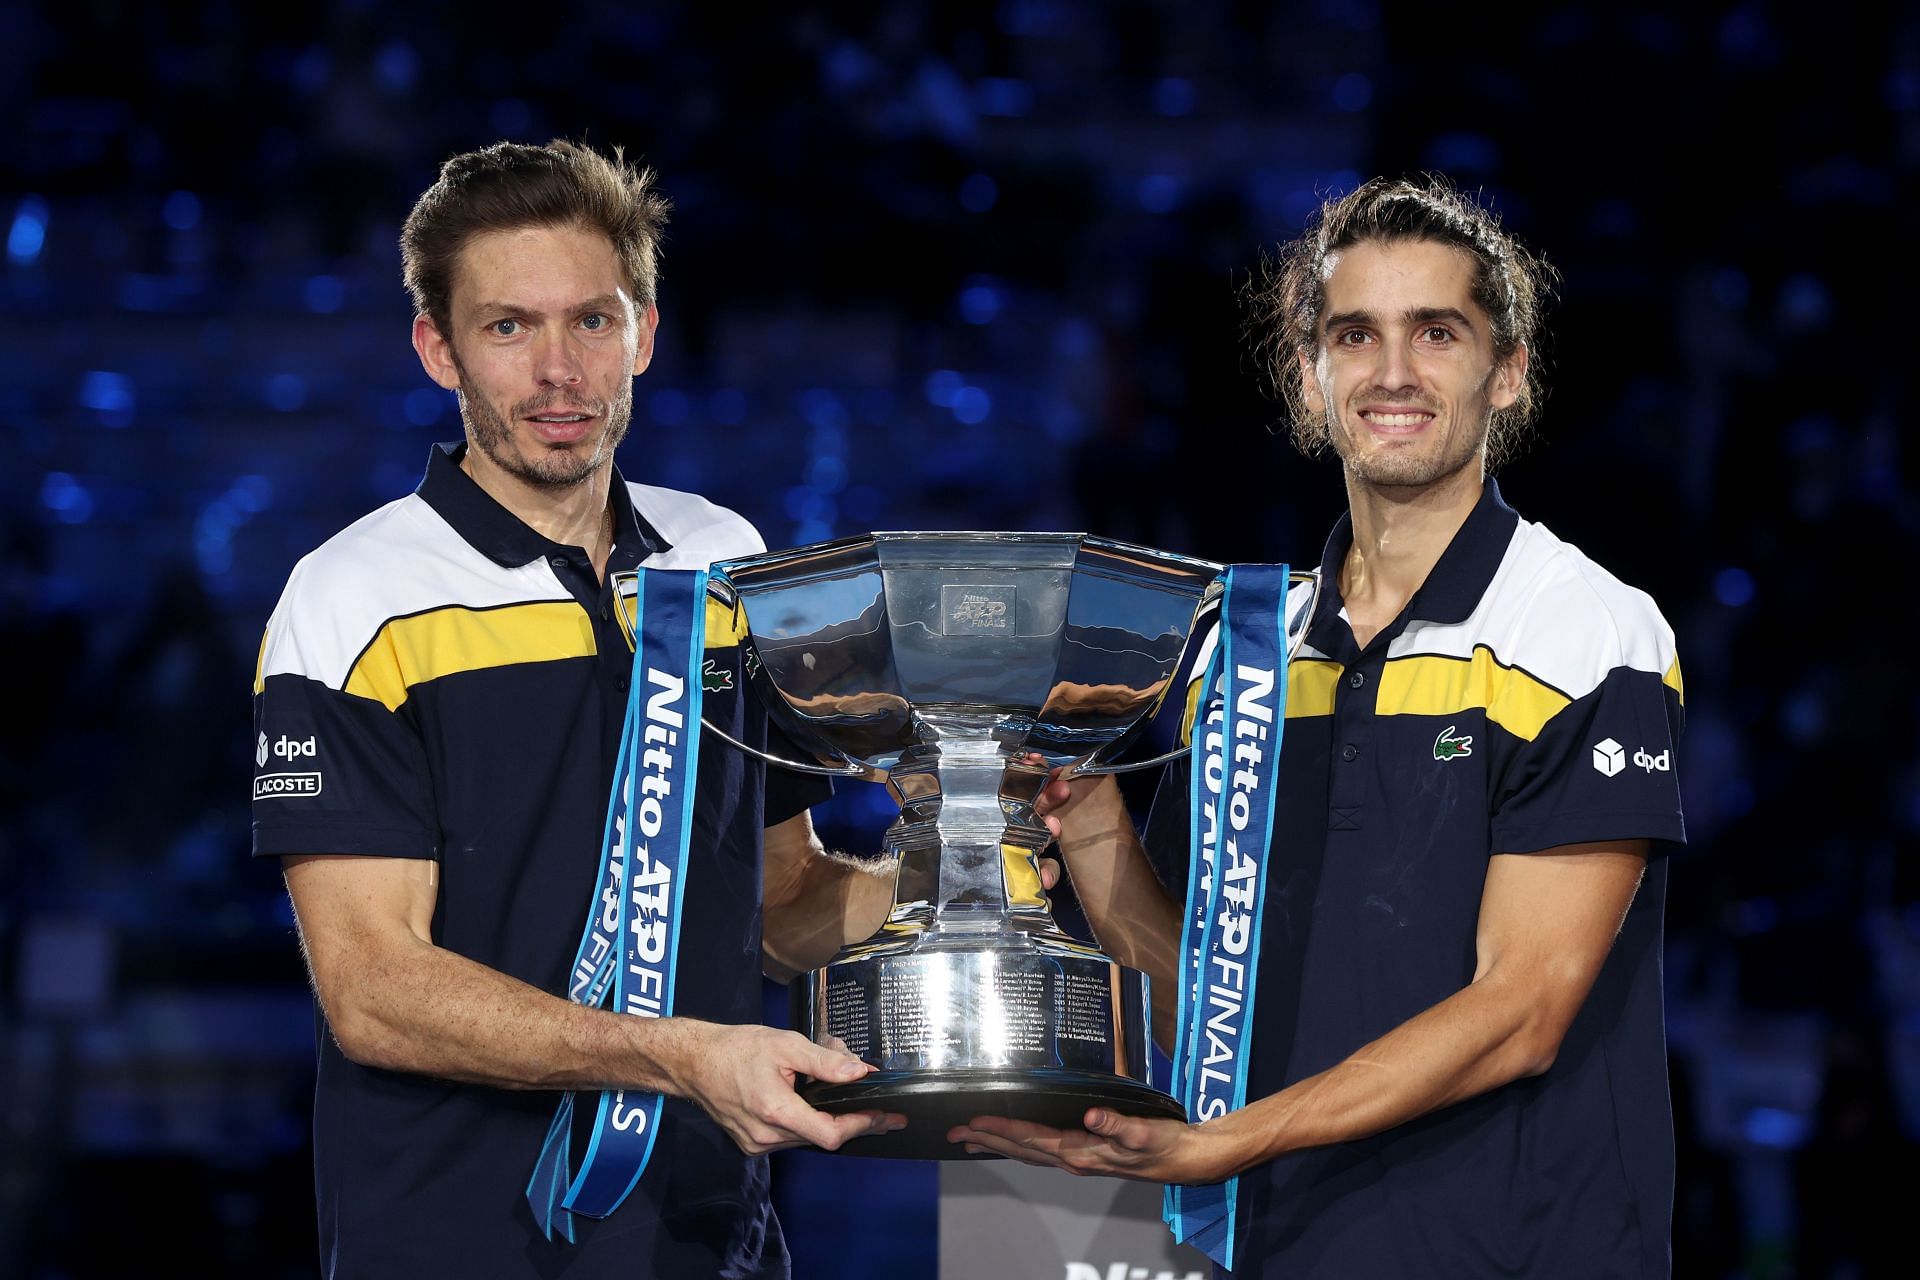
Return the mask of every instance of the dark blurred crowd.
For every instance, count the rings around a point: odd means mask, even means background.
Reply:
[[[1508,500],[1658,599],[1679,634],[1689,717],[1680,763],[1691,843],[1673,867],[1666,979],[1682,1157],[1675,1273],[1716,1278],[1887,1275],[1920,1127],[1920,754],[1906,635],[1920,487],[1899,404],[1920,153],[1920,17],[1870,6],[1544,4],[1520,17],[1370,3],[893,3],[774,9],[581,3],[531,26],[524,8],[485,4],[151,5],[81,0],[0,9],[0,448],[0,649],[11,677],[0,750],[0,1275],[135,1275],[159,1245],[211,1275],[312,1274],[305,1127],[313,1026],[277,869],[248,859],[248,693],[259,634],[293,560],[359,514],[412,488],[431,442],[460,434],[452,402],[414,364],[395,246],[399,222],[446,155],[501,138],[618,144],[657,168],[675,209],[664,257],[661,342],[620,461],[628,477],[699,490],[746,513],[773,547],[875,528],[1076,528],[1223,560],[1312,560],[1342,501],[1337,470],[1295,455],[1250,356],[1242,294],[1266,246],[1295,233],[1319,200],[1373,173],[1446,172],[1562,270],[1540,437],[1500,477]],[[858,1236],[876,1275],[930,1270],[931,1173],[792,1156],[780,1192],[800,1274],[862,1274],[845,1241]],[[872,847],[884,800],[859,787],[836,798],[821,825],[847,847]]]

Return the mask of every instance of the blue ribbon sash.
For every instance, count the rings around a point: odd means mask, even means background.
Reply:
[[[596,892],[568,982],[569,1000],[640,1017],[671,1017],[700,736],[707,574],[703,571],[641,569],[633,578],[631,631],[635,649],[628,700],[608,806]],[[574,1240],[573,1214],[603,1219],[616,1209],[637,1184],[650,1159],[664,1102],[660,1094],[617,1090],[601,1092],[586,1154],[576,1171],[570,1165],[575,1093],[562,1098],[526,1190],[542,1233]],[[623,607],[627,575],[619,575]]]
[[[1244,1106],[1277,775],[1285,717],[1288,651],[1285,623],[1290,575],[1287,565],[1234,565],[1226,573],[1216,648],[1203,677],[1203,695],[1193,731],[1194,751],[1190,802],[1191,860],[1181,951],[1181,976],[1173,1070],[1174,1087],[1192,1123],[1211,1119]],[[1222,1183],[1166,1186],[1162,1213],[1176,1240],[1192,1245],[1229,1270],[1235,1265],[1238,1233],[1238,1175]]]

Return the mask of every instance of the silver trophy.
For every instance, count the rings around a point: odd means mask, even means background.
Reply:
[[[1181,1104],[1149,1083],[1149,981],[1056,926],[1036,866],[1050,837],[1032,807],[1051,767],[1067,765],[1080,775],[1151,766],[1180,753],[1114,766],[1178,683],[1202,614],[1218,598],[1220,565],[1074,533],[875,533],[715,565],[713,593],[744,613],[749,679],[786,735],[827,763],[809,764],[753,753],[784,767],[885,782],[902,807],[885,840],[897,870],[894,906],[878,932],[792,983],[793,1027],[820,1042],[832,1036],[879,1069],[857,1083],[804,1082],[800,1095],[825,1112],[877,1109],[907,1114],[906,1129],[850,1143],[849,1153],[894,1157],[961,1158],[945,1131],[972,1116],[996,1113],[1071,1128],[1093,1104],[1136,1115],[1182,1117]]]

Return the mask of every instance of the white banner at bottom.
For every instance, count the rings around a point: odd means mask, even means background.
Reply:
[[[1005,1160],[943,1162],[940,1167],[939,1280],[1207,1280],[1212,1265],[1200,1251],[1174,1242],[1163,1223],[1161,1185],[1106,1178],[1085,1178]]]

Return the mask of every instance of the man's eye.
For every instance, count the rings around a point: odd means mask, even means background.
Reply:
[[[519,329],[519,321],[512,319],[502,319],[492,323],[489,328],[499,336],[508,337],[512,336]]]
[[[592,313],[582,318],[581,325],[591,331],[597,331],[602,330],[610,324],[609,318],[602,313]]]
[[[1367,335],[1364,331],[1356,330],[1343,331],[1336,340],[1341,345],[1353,346],[1362,345],[1367,339]]]
[[[1442,326],[1428,326],[1425,332],[1425,336],[1428,341],[1438,343],[1444,343],[1451,340],[1452,336],[1451,331]]]

